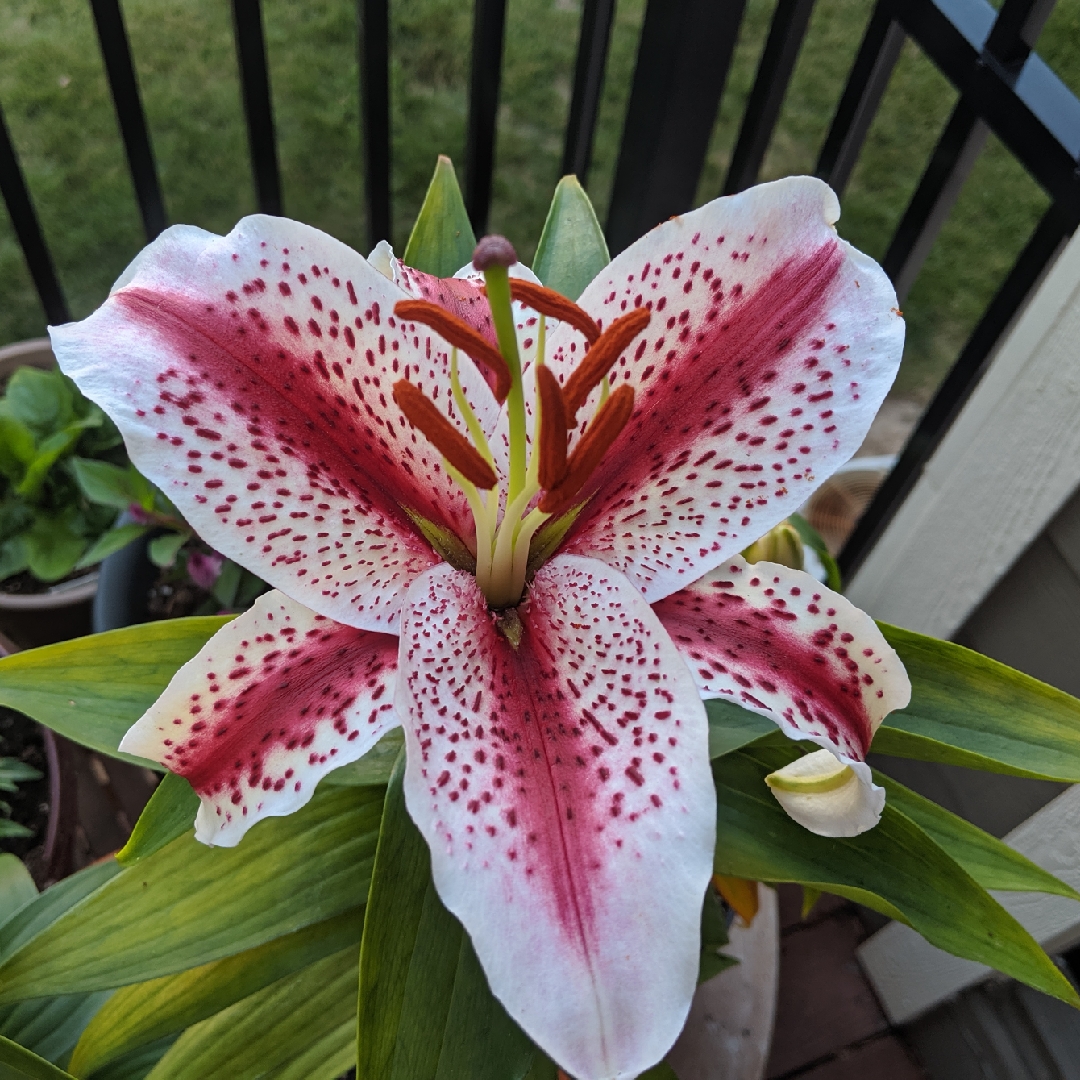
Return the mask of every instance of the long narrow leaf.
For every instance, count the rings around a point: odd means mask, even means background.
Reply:
[[[386,1080],[444,1080],[454,1076],[474,1080],[520,1080],[528,1073],[534,1058],[534,1047],[491,994],[466,932],[440,902],[431,879],[429,852],[421,835],[406,812],[402,787],[404,760],[403,754],[388,788],[360,955],[360,993],[356,1025],[358,1077]]]
[[[41,998],[0,1007],[0,1034],[8,1038],[54,1064],[62,1064],[69,1056],[87,1025],[110,995],[111,991],[100,991],[95,993],[66,995],[49,998]]]
[[[166,773],[139,817],[126,844],[117,854],[117,861],[124,866],[130,866],[153,854],[192,828],[199,804],[199,798],[184,778],[172,773]]]
[[[363,920],[362,909],[355,909],[337,917],[290,934],[243,953],[191,969],[180,974],[126,987],[116,992],[83,1033],[69,1063],[69,1070],[78,1077],[88,1076],[109,1062],[203,1021],[274,982],[291,975],[317,961],[351,946],[358,952]]]
[[[72,1080],[69,1074],[3,1036],[0,1036],[0,1076],[5,1080]]]
[[[107,755],[160,769],[158,764],[117,752],[117,747],[126,731],[158,697],[180,666],[195,655],[202,646],[229,618],[197,617],[144,624],[17,653],[0,660],[0,703],[22,712],[64,736]]]
[[[985,889],[1044,892],[1080,900],[1080,893],[996,838],[875,770],[875,781],[886,788],[888,805],[912,820],[955,860]]]
[[[934,945],[950,953],[983,963],[1080,1008],[1080,997],[1027,931],[911,819],[887,804],[881,821],[874,829],[850,839],[826,839],[810,833],[789,819],[765,785],[765,775],[792,760],[790,751],[757,746],[725,756],[712,764],[718,794],[718,837],[715,861],[716,872],[768,882],[794,882],[850,898],[908,923]]]
[[[993,772],[1070,782],[1080,781],[1080,700],[1037,680],[961,646],[880,623],[883,633],[902,659],[912,681],[913,693],[909,708],[890,714],[875,736],[873,749],[880,753],[958,765]]]
[[[380,788],[335,788],[320,792],[306,808],[288,817],[258,823],[236,849],[211,849],[185,835],[117,876],[27,941],[0,966],[0,1002],[115,987],[168,975],[235,954],[355,908],[364,903],[369,883],[381,810]]]
[[[354,1063],[353,1025],[357,985],[357,954],[355,946],[344,949],[278,981],[186,1031],[151,1071],[147,1080],[207,1080],[212,1077],[227,1077],[231,1080],[334,1080]]]

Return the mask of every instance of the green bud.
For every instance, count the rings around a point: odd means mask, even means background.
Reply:
[[[764,561],[776,563],[799,570],[804,570],[804,549],[802,539],[792,524],[785,519],[743,551],[743,556],[750,564]]]

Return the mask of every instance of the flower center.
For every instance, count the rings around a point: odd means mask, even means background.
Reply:
[[[491,608],[499,611],[519,604],[529,574],[555,551],[583,503],[583,488],[633,413],[634,389],[626,384],[610,392],[607,375],[623,351],[648,324],[651,313],[639,307],[602,330],[584,310],[551,289],[508,276],[508,267],[517,260],[512,248],[502,237],[485,237],[474,252],[474,265],[483,272],[498,348],[462,320],[435,304],[420,300],[399,301],[394,308],[399,318],[429,326],[451,345],[450,383],[454,402],[470,436],[464,436],[420,390],[402,378],[393,387],[393,398],[406,417],[442,454],[447,471],[463,491],[474,517],[476,538],[476,579]],[[509,463],[504,477],[500,476],[486,436],[461,388],[458,367],[458,351],[464,352],[487,376],[496,400],[507,407]],[[547,317],[568,323],[583,333],[589,346],[583,360],[562,385],[545,362]],[[536,388],[532,441],[528,439],[523,375],[512,311],[513,299],[539,314],[536,358],[532,370]],[[570,436],[592,390],[601,386],[600,403],[571,452]],[[430,540],[434,530],[420,526]]]

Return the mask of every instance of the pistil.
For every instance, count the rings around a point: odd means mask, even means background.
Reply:
[[[615,320],[605,331],[576,304],[538,284],[509,278],[508,270],[517,260],[512,246],[502,237],[488,236],[478,244],[472,264],[483,273],[498,349],[462,320],[427,301],[402,301],[394,306],[397,316],[431,327],[451,345],[450,378],[452,400],[470,436],[463,435],[418,388],[403,380],[395,384],[392,395],[406,417],[442,454],[449,475],[458,483],[474,515],[476,541],[475,566],[476,581],[494,612],[506,612],[521,602],[532,553],[532,541],[539,531],[542,552],[558,544],[579,505],[588,480],[633,414],[634,390],[626,383],[609,393],[608,374],[624,350],[649,322],[650,312],[639,308]],[[504,490],[487,437],[462,389],[458,369],[459,348],[491,375],[497,400],[507,406],[509,467]],[[540,315],[534,369],[536,382],[535,423],[531,448],[527,436],[523,378],[512,305],[515,299]],[[546,320],[549,316],[576,328],[588,341],[588,353],[563,387],[545,362]],[[571,454],[568,443],[577,424],[576,415],[596,386],[602,386],[600,403]]]

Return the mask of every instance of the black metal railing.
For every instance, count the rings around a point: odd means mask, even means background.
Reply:
[[[983,374],[997,344],[1062,245],[1080,223],[1080,102],[1032,50],[1055,0],[1005,0],[998,12],[985,0],[877,0],[819,156],[816,173],[842,194],[852,173],[906,37],[916,42],[960,95],[890,243],[883,262],[902,299],[912,286],[991,130],[1049,195],[1052,203],[999,288],[912,435],[893,470],[850,538],[839,560],[846,574],[858,567],[909,492],[938,443]],[[648,0],[605,226],[610,248],[617,252],[656,223],[692,207],[745,11],[745,0]],[[357,0],[365,205],[370,241],[389,238],[391,229],[391,166],[389,0]],[[724,181],[724,193],[735,193],[757,181],[812,14],[815,0],[778,0]],[[464,168],[467,209],[477,234],[484,232],[491,202],[507,0],[474,0],[473,46]],[[146,236],[150,240],[165,227],[167,216],[119,0],[89,0]],[[231,0],[254,185],[260,211],[282,213],[281,185],[260,0]],[[584,180],[589,168],[615,11],[615,0],[584,0],[562,169]],[[50,322],[67,321],[68,309],[9,135],[0,112],[0,188],[41,303]]]

